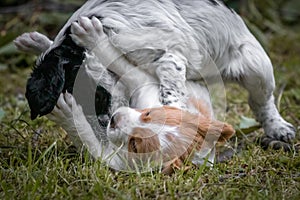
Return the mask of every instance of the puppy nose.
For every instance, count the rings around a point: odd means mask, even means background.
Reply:
[[[110,128],[116,128],[117,124],[120,119],[120,114],[119,113],[115,113],[111,118],[110,123]]]

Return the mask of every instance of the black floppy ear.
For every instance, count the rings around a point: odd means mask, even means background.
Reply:
[[[79,69],[85,57],[84,53],[85,49],[76,45],[70,36],[70,27],[68,27],[65,32],[64,37],[60,45],[45,54],[42,59],[33,70],[33,72],[28,80],[25,95],[28,101],[31,111],[31,119],[35,119],[38,115],[42,116],[47,114],[51,112],[55,106],[59,97],[60,93],[66,90],[71,93],[72,93],[74,83]]]
[[[51,112],[56,104],[60,94],[63,90],[65,81],[65,72],[63,68],[64,62],[60,62],[57,57],[50,55],[46,57],[41,65],[37,67],[35,67],[30,77],[27,82],[26,91],[25,95],[29,104],[31,111],[31,120],[35,119],[38,115],[42,116],[47,114]]]

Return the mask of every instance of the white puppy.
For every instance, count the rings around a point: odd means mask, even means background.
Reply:
[[[159,79],[161,86],[160,96],[163,104],[174,105],[173,103],[185,96],[185,80],[199,80],[203,78],[209,80],[220,74],[224,81],[229,81],[237,83],[249,91],[249,104],[258,120],[262,125],[268,138],[288,142],[295,137],[295,128],[281,117],[274,103],[273,93],[275,85],[271,61],[259,43],[249,31],[240,17],[232,10],[228,8],[221,2],[204,0],[198,1],[184,1],[168,0],[159,2],[153,1],[89,1],[73,15],[65,27],[67,27],[73,22],[73,37],[78,44],[95,53],[98,58],[106,50],[105,43],[98,33],[102,31],[101,25],[95,20],[89,23],[83,18],[79,19],[79,23],[74,23],[78,16],[97,16],[101,21],[111,43],[119,50],[120,54],[110,56],[110,61],[103,59],[103,64],[118,75],[122,75],[126,69],[114,64],[108,66],[113,59],[125,52],[127,61],[139,66],[147,64],[144,69]],[[211,59],[216,63],[219,71],[214,71],[210,67]],[[62,38],[63,29],[54,42],[56,46]],[[151,51],[144,51],[150,49]]]

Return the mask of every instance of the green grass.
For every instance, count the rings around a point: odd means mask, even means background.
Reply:
[[[256,137],[262,134],[261,128],[254,132],[235,136],[228,145],[233,149],[240,143],[243,151],[235,154],[233,158],[223,163],[216,164],[212,169],[206,168],[193,168],[187,172],[179,171],[169,177],[156,172],[151,172],[142,174],[119,172],[113,171],[99,161],[93,161],[86,152],[80,154],[75,152],[74,149],[63,130],[45,118],[31,121],[29,115],[29,109],[24,96],[26,80],[31,70],[28,66],[32,66],[35,58],[31,56],[18,54],[10,47],[0,54],[0,199],[180,199],[284,199],[293,200],[300,199],[300,160],[299,153],[268,150],[263,150],[254,142]],[[261,38],[273,62],[277,86],[276,93],[277,103],[283,116],[298,128],[300,124],[300,56],[300,43],[299,24],[290,24],[280,23],[270,17],[277,19],[272,10],[265,14],[256,22],[254,11],[244,16],[254,28],[253,29],[258,36],[262,34]],[[0,46],[8,44],[14,36],[20,34],[20,26],[22,31],[30,31],[38,29],[47,34],[49,27],[53,27],[51,35],[56,32],[66,19],[62,19],[57,23],[58,18],[39,19],[39,11],[35,11],[27,18],[20,14],[16,16],[6,15],[0,19],[1,34],[0,41]],[[248,105],[246,92],[234,85],[229,85],[227,92],[227,121],[238,127],[242,116],[253,117]],[[283,30],[281,31],[270,29],[270,21]],[[299,146],[299,133],[294,143]],[[40,15],[49,17],[51,15]]]

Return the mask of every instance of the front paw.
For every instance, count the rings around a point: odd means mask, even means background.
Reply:
[[[64,128],[75,127],[74,125],[75,117],[78,115],[84,114],[82,112],[81,106],[77,105],[77,104],[73,96],[70,94],[66,92],[67,93],[62,93],[59,98],[55,107],[51,113],[47,115],[47,118],[56,123]]]
[[[92,17],[90,20],[88,17],[80,17],[78,21],[79,22],[73,22],[71,26],[71,36],[73,40],[76,44],[89,50],[92,50],[96,45],[102,41],[107,40],[107,36],[103,31],[103,27],[101,22],[96,17]]]

